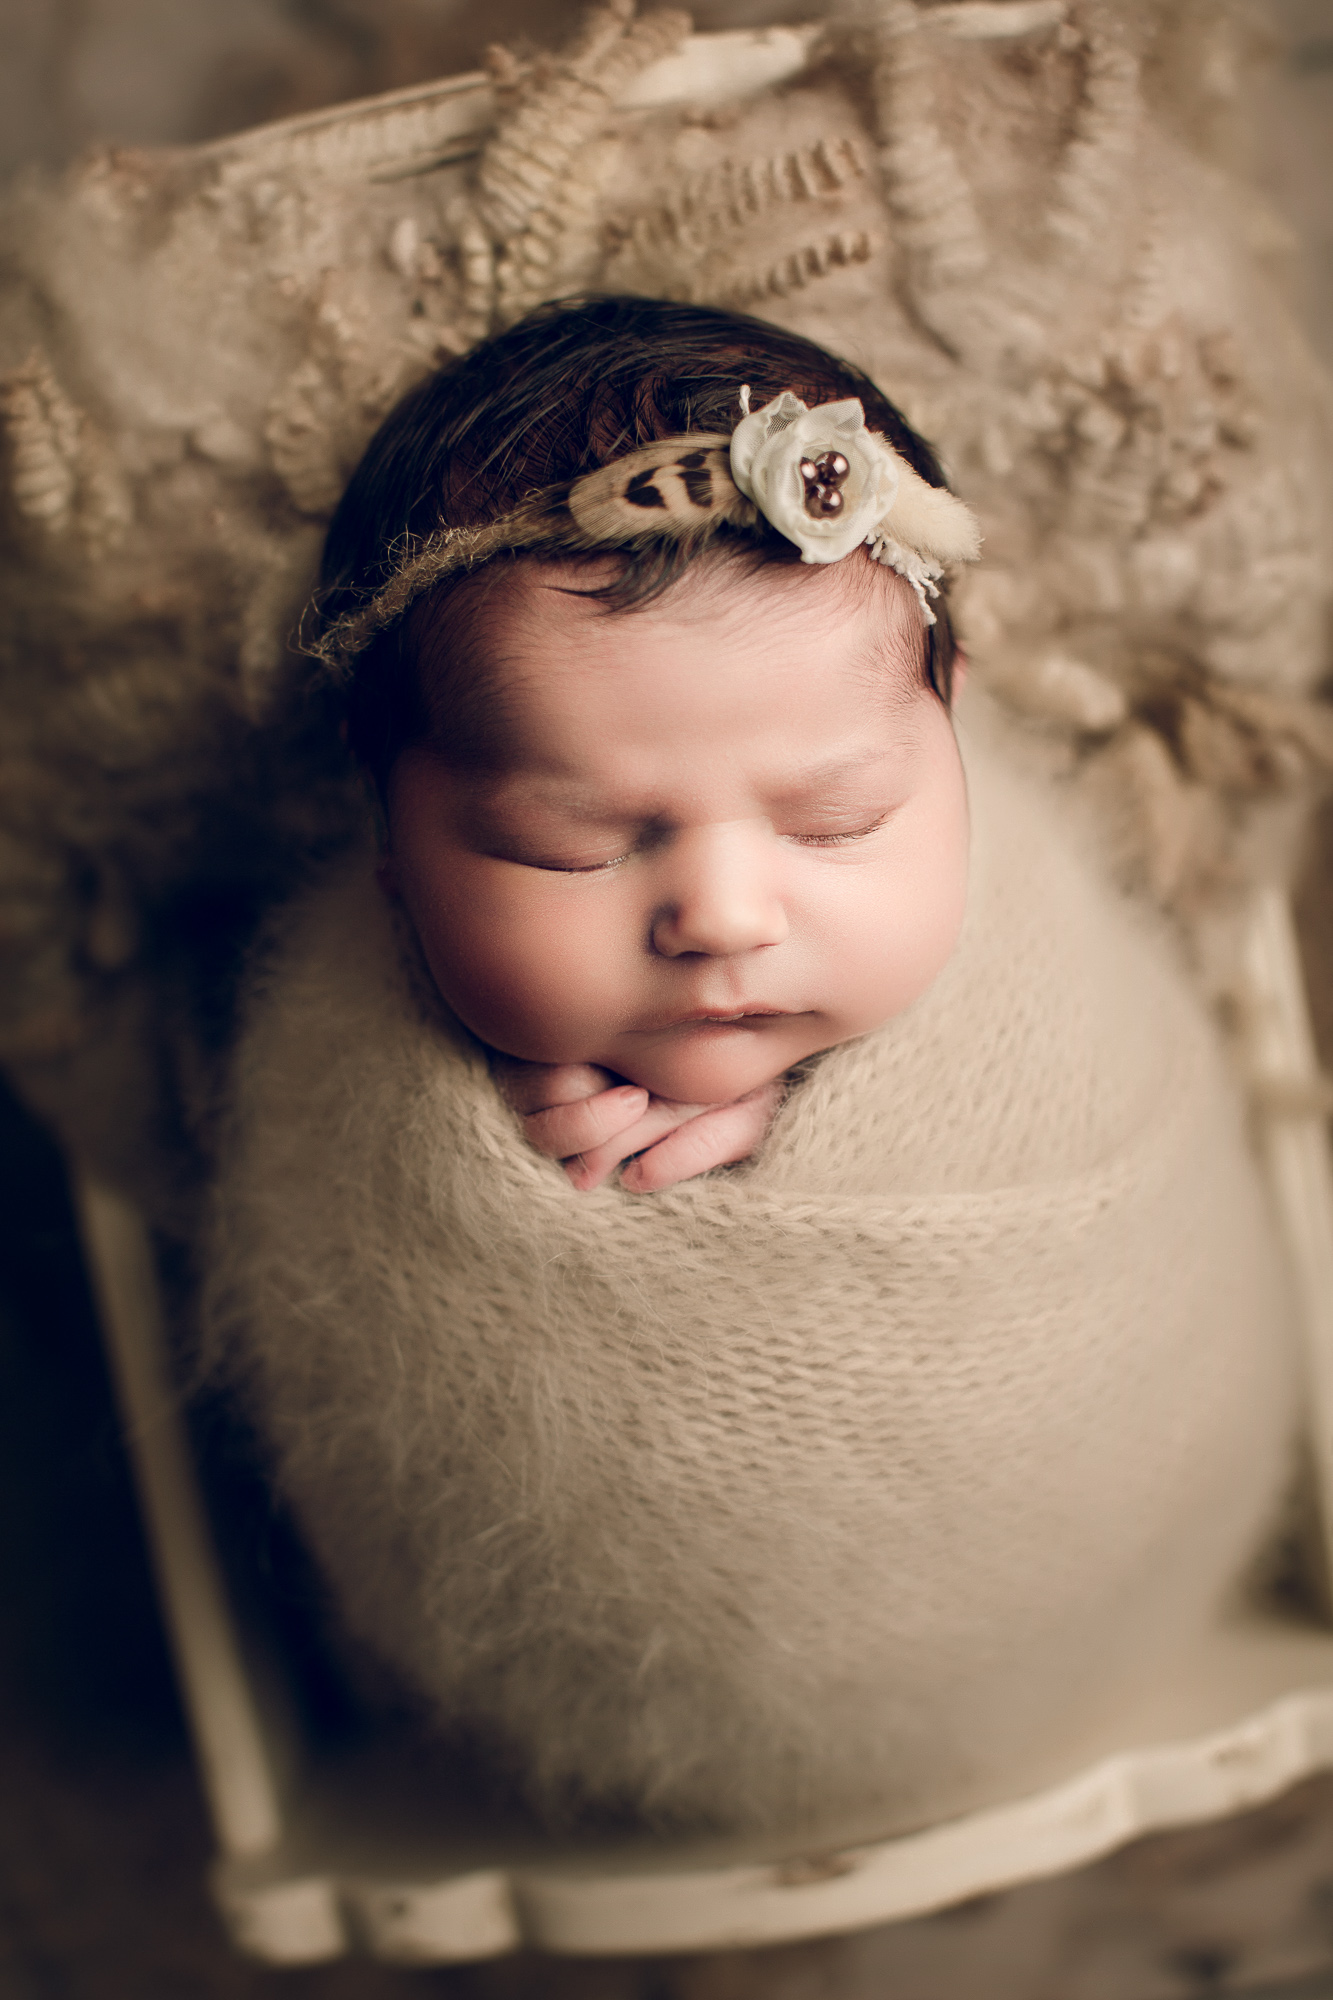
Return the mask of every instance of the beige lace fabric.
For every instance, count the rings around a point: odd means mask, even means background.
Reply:
[[[241,1052],[209,1290],[214,1360],[244,1382],[290,1500],[353,1628],[401,1672],[440,1720],[479,1729],[547,1811],[605,1804],[695,1826],[918,1825],[1037,1787],[1230,1603],[1283,1499],[1295,1419],[1284,1281],[1222,1052],[1165,935],[1144,926],[1083,859],[1054,795],[972,742],[975,875],[963,942],[935,988],[902,1019],[821,1059],[794,1091],[757,1161],[651,1197],[578,1193],[522,1141],[477,1048],[430,997],[360,855],[295,907],[253,1001]]]

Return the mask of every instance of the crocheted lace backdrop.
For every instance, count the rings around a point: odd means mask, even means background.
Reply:
[[[441,149],[422,92],[192,149],[104,153],[17,191],[2,222],[9,279],[0,307],[7,604],[0,657],[8,732],[0,788],[0,1051],[83,1151],[134,1174],[169,1218],[200,1135],[241,941],[310,855],[344,838],[360,812],[328,719],[299,698],[306,668],[286,647],[341,483],[384,411],[425,370],[546,297],[589,285],[738,305],[805,331],[864,364],[938,445],[987,534],[984,564],[959,587],[960,622],[979,675],[1016,717],[1016,746],[1079,781],[1125,878],[1199,927],[1255,872],[1281,864],[1313,773],[1333,760],[1328,714],[1308,699],[1323,673],[1330,507],[1328,394],[1272,279],[1281,236],[1255,195],[1227,171],[1211,98],[1239,31],[1227,6],[1094,0],[885,1],[873,14],[742,48],[728,35],[691,42],[684,15],[601,7],[562,56],[527,65],[496,55],[466,133]]]

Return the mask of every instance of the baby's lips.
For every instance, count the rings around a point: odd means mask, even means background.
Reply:
[[[760,1019],[788,1017],[794,1010],[766,1005],[758,1002],[735,1007],[717,1005],[685,1010],[644,1023],[636,1032],[643,1034],[663,1033],[673,1029],[712,1023],[732,1025]]]

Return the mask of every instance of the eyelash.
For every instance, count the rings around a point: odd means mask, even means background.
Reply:
[[[861,828],[843,832],[825,834],[793,835],[787,837],[803,846],[826,847],[845,844],[864,838],[877,831],[884,825],[888,816],[886,812],[868,825]]]

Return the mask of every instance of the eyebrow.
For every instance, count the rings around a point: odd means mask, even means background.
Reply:
[[[572,786],[567,789],[554,773],[548,777],[531,774],[520,780],[519,811],[526,805],[590,824],[613,825],[661,818],[660,810],[641,800],[604,798]],[[857,755],[833,757],[801,768],[764,790],[763,796],[771,803],[791,804],[809,798],[812,793],[832,791],[874,766],[886,762],[893,750],[874,748]]]
[[[770,791],[769,796],[786,800],[803,796],[813,792],[836,788],[839,782],[856,776],[870,767],[885,762],[892,753],[891,749],[875,748],[858,755],[828,759],[802,768],[788,780]]]

